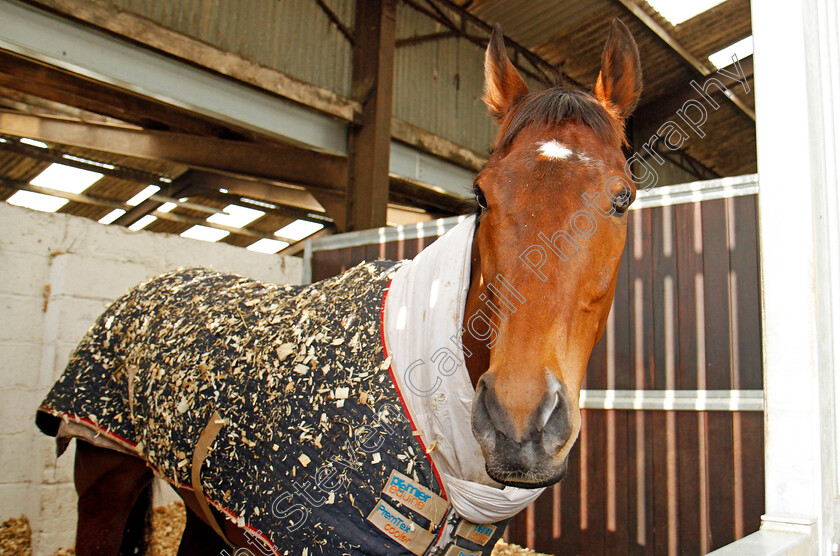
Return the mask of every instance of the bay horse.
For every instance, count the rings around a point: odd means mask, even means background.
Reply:
[[[580,428],[579,393],[591,350],[602,334],[610,310],[626,235],[626,213],[637,192],[626,171],[624,124],[641,96],[641,71],[637,47],[627,27],[616,18],[603,50],[601,71],[591,93],[559,85],[532,93],[506,55],[502,31],[496,26],[486,51],[484,101],[500,127],[488,161],[475,180],[476,213],[412,260],[399,265],[363,264],[339,277],[308,286],[276,286],[197,269],[173,272],[145,283],[116,302],[91,329],[38,413],[40,429],[58,438],[59,450],[76,437],[75,484],[79,495],[76,552],[79,556],[143,553],[154,473],[171,482],[187,505],[187,523],[178,554],[272,554],[293,547],[305,554],[425,553],[454,546],[488,555],[508,519],[563,476]],[[248,504],[264,495],[269,490],[274,502]],[[395,402],[397,411],[382,410],[382,400]],[[259,532],[274,523],[280,531]]]

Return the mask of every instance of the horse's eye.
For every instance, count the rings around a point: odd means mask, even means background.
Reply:
[[[488,206],[487,207],[487,202],[484,194],[480,187],[475,187],[475,195],[476,201],[482,210],[487,210]]]
[[[613,201],[613,207],[616,213],[621,215],[625,213],[628,209],[631,203],[632,197],[631,192],[626,190],[619,194]]]

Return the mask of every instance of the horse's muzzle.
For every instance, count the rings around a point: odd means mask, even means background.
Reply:
[[[499,393],[494,389],[495,379],[493,373],[488,372],[478,381],[472,414],[472,430],[485,456],[486,469],[491,478],[505,485],[523,488],[538,488],[551,485],[562,479],[567,467],[566,458],[559,455],[570,439],[573,429],[572,425],[571,406],[566,387],[550,373],[546,373],[546,392],[524,424],[517,427],[499,398]]]

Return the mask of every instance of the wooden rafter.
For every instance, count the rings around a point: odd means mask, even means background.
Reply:
[[[150,198],[141,202],[128,210],[114,221],[113,224],[128,227],[132,225],[144,217],[156,211],[164,202],[154,198]],[[168,197],[187,197],[193,182],[193,171],[189,170],[165,186],[161,193]]]
[[[159,103],[136,95],[120,92],[105,84],[73,73],[17,56],[0,49],[0,86],[35,96],[151,129],[172,129],[197,134],[232,137],[245,137],[250,135],[243,130],[235,132],[221,124],[211,123],[205,118],[196,117],[185,110],[174,107],[163,107]]]
[[[313,213],[319,213],[324,210],[314,197],[303,188],[297,188],[293,186],[268,183],[226,175],[196,170],[195,187],[199,189],[211,189],[216,191],[227,190],[229,194],[249,198],[284,206],[293,209],[299,209],[296,214]]]
[[[537,73],[536,78],[548,87],[555,83],[555,76],[560,74],[565,81],[581,88],[580,83],[563,72],[561,68],[552,64],[519,43],[506,36],[505,40],[506,46],[512,49],[514,56],[514,64],[518,62],[521,57],[527,60]],[[464,7],[450,0],[433,0],[458,14],[464,22],[468,22],[488,33],[492,32],[492,26],[488,23],[471,13]],[[482,48],[486,47],[488,39],[484,39],[479,44]],[[520,63],[520,69],[526,70]]]
[[[332,91],[311,85],[232,53],[167,28],[147,18],[119,8],[107,0],[27,0],[32,4],[51,10],[71,15],[75,19],[85,22],[132,41],[138,41],[156,50],[260,88],[283,96],[293,101],[346,121],[353,121],[359,109],[357,103],[344,98]]]
[[[14,110],[21,113],[39,115],[49,115],[85,121],[118,125],[128,125],[127,122],[96,113],[49,100],[44,98],[14,90],[8,87],[0,86],[0,108]]]
[[[214,188],[195,187],[194,192],[194,197],[213,200],[228,204],[235,204],[251,208],[275,215],[293,220],[304,219],[326,224],[330,224],[334,221],[322,211],[311,211],[290,206],[274,203],[250,196],[236,194],[230,191],[226,193]]]
[[[441,32],[436,32],[423,35],[417,35],[410,37],[396,40],[395,45],[398,48],[412,46],[459,36],[458,34],[453,31],[445,31]]]
[[[346,179],[346,162],[344,157],[279,143],[262,144],[167,132],[132,129],[100,124],[84,123],[40,116],[22,115],[0,110],[0,133],[23,137],[29,137],[50,143],[67,144],[122,155],[170,162],[207,170],[224,172],[305,185],[310,187],[343,190]]]
[[[320,7],[330,21],[348,41],[352,45],[355,41],[352,32],[348,28],[326,3],[324,0],[315,0],[316,4]]]
[[[469,12],[465,7],[448,0],[402,0],[406,5],[443,25],[452,33],[465,39],[482,48],[486,47],[492,27],[491,25]],[[581,86],[579,82],[566,74],[558,67],[552,64],[519,43],[506,36],[505,41],[507,47],[511,50],[513,62],[521,72],[547,86],[555,84],[555,75],[561,75],[565,81],[577,86]],[[436,40],[443,37],[429,37],[418,37],[405,39],[402,44],[414,44],[410,41]],[[476,36],[466,32],[468,24],[482,31],[487,36]],[[456,14],[461,21],[454,21],[444,13],[444,9]],[[531,67],[527,67],[521,63],[525,59]]]
[[[224,188],[235,194],[281,205],[289,204],[284,210],[301,218],[320,212],[312,194],[331,216],[344,211],[345,182],[343,173],[347,158],[293,147],[283,147],[177,134],[169,132],[153,132],[0,111],[0,134],[30,138],[118,154],[173,162],[193,167],[201,178],[195,181],[196,192]],[[393,174],[389,176],[389,201],[456,215],[461,209],[463,200],[439,189]],[[169,184],[156,175],[122,167],[105,168],[66,158],[63,152],[55,148],[41,149],[10,141],[0,144],[0,149],[15,150],[27,156],[74,166],[133,181],[156,184],[165,190]],[[298,188],[255,181],[254,177],[261,177],[271,182],[305,182],[307,174],[313,175],[318,183],[305,185],[307,192]],[[302,160],[309,161],[310,166],[295,170]],[[232,171],[241,172],[241,177],[231,175]]]

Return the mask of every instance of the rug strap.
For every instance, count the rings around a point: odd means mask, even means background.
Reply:
[[[200,476],[201,467],[205,460],[209,449],[226,421],[215,411],[201,434],[195,447],[192,459],[191,478],[193,490],[195,494],[197,502],[202,510],[206,520],[217,534],[229,545],[233,545],[224,534],[220,526],[217,522],[203,493]]]

